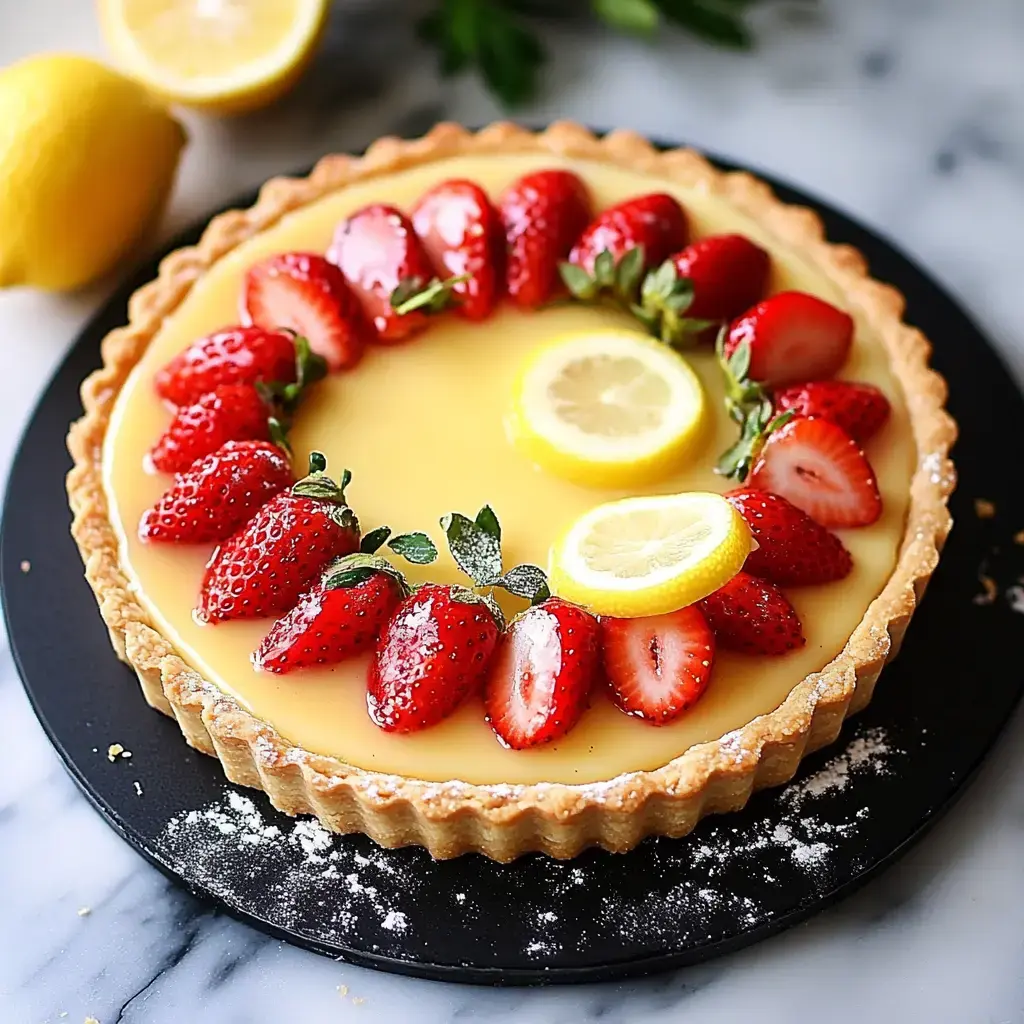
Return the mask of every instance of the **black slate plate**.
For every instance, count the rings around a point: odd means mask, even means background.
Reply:
[[[276,813],[261,793],[242,794],[225,783],[219,764],[186,748],[175,724],[147,708],[131,675],[113,656],[70,537],[63,481],[70,463],[63,444],[68,423],[80,413],[77,385],[99,362],[99,339],[124,320],[128,294],[155,274],[155,263],[143,268],[88,325],[49,386],[25,434],[11,474],[0,551],[4,605],[15,658],[37,715],[72,776],[112,826],[154,864],[194,892],[267,932],[327,955],[399,973],[470,982],[515,984],[609,979],[700,961],[765,938],[836,901],[903,852],[953,801],[999,733],[1021,693],[1020,620],[1001,594],[990,606],[975,603],[982,566],[1005,590],[1024,570],[1024,552],[1009,539],[1024,523],[1019,467],[1024,464],[1024,402],[1002,364],[965,314],[936,284],[883,240],[831,208],[778,183],[781,197],[817,208],[832,239],[860,247],[877,277],[895,283],[908,296],[908,318],[933,338],[936,365],[952,384],[951,408],[963,428],[957,454],[962,482],[953,503],[958,525],[899,659],[886,670],[872,705],[849,726],[836,746],[807,759],[790,788],[759,793],[742,813],[705,820],[686,840],[649,840],[627,856],[592,851],[566,864],[535,855],[502,867],[475,855],[436,864],[422,850],[382,851],[362,836],[331,837]],[[977,495],[996,502],[998,517],[980,521],[972,508]],[[110,763],[107,747],[117,741],[133,753]],[[195,241],[200,226],[173,245]]]

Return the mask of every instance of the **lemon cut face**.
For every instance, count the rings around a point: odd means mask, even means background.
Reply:
[[[701,381],[684,359],[665,346],[642,334],[623,330],[610,330],[569,335],[541,349],[528,361],[516,383],[508,426],[513,443],[525,456],[546,471],[584,485],[598,487],[627,487],[658,481],[697,451],[708,415]]]
[[[283,93],[305,68],[319,38],[327,10],[327,0],[98,0],[101,22],[106,40],[125,69],[160,94],[173,101],[226,113],[239,113],[265,105]]]
[[[720,495],[708,492],[690,492],[681,494],[629,498],[596,506],[577,520],[552,548],[549,570],[552,592],[601,616],[632,617],[665,614],[701,600],[725,584],[741,569],[754,541],[741,515]]]

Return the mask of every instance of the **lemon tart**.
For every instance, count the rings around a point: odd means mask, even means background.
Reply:
[[[448,123],[417,140],[381,139],[361,157],[327,156],[307,178],[270,180],[253,208],[215,217],[197,246],[168,255],[157,279],[132,296],[128,322],[103,342],[104,367],[82,384],[85,416],[70,429],[72,527],[115,650],[135,670],[148,703],[176,719],[188,743],[218,758],[233,782],[261,788],[286,814],[312,813],[335,832],[364,832],[384,846],[422,845],[438,858],[474,851],[505,862],[532,850],[569,858],[591,844],[623,852],[649,834],[683,836],[703,814],[741,808],[753,789],[788,781],[804,754],[835,739],[845,717],[867,703],[884,664],[895,654],[950,528],[953,423],[944,410],[945,384],[928,366],[929,343],[902,320],[903,298],[871,277],[856,250],[828,243],[813,212],[784,204],[750,174],[720,172],[691,150],[660,151],[630,132],[595,135],[563,122],[538,134],[500,123],[474,134]],[[173,432],[182,412],[159,400],[161,373],[195,342],[238,322],[240,297],[250,322],[306,332],[333,373],[299,378],[274,396],[275,423],[286,413],[296,468],[314,452],[312,476],[262,502],[327,503],[330,527],[312,531],[258,615],[211,602],[197,603],[242,533],[194,544],[155,544],[145,530],[172,478],[153,467],[154,441]],[[448,604],[471,608],[495,652],[487,683],[475,683],[426,728],[407,728],[372,695],[383,671],[409,662],[386,656],[414,616],[400,611],[372,638],[379,646],[280,675],[258,653],[275,619],[298,601],[325,600],[334,585],[363,584],[380,554],[359,553],[349,501],[366,538],[381,523],[400,532],[409,563],[392,598],[427,605],[431,587],[466,590],[456,535],[500,538],[505,558],[531,571],[516,576],[501,565]],[[498,301],[482,303],[484,273],[446,258],[435,234],[404,214],[443,183],[466,183],[495,200],[519,183],[553,171],[586,187],[594,215],[648,195],[685,212],[688,247],[669,273],[651,241],[643,258],[609,262],[625,228],[612,216],[595,232],[567,215],[543,222],[577,241],[562,272],[574,301],[551,280],[537,302],[533,244],[505,208]],[[765,503],[753,514],[729,474],[815,516],[843,582],[788,587],[815,569],[780,557]],[[704,241],[740,236],[770,260],[770,279],[742,301],[714,346],[717,305],[744,273],[702,284]],[[542,668],[554,642],[564,672],[588,673],[586,690],[547,732],[502,710]],[[271,283],[308,281],[326,255],[316,294],[341,308],[357,290],[364,300],[325,342],[265,300]],[[812,390],[791,376],[797,321],[818,381],[837,371],[885,404],[886,415],[861,436],[867,404],[841,427],[829,420],[830,380]],[[439,278],[412,294],[377,265],[354,267],[384,221],[406,264],[418,231]],[[668,639],[657,652],[690,687],[684,698],[648,714],[650,694],[616,681],[655,644]],[[736,610],[763,597],[771,577],[786,591],[770,637],[736,633]],[[302,561],[318,545],[347,563],[322,579]],[[490,611],[492,583],[535,601],[502,598],[510,625]],[[441,557],[427,565],[413,541],[427,532]],[[352,482],[326,483],[322,462],[351,470]],[[268,444],[236,424],[227,444]],[[464,304],[463,315],[433,312],[445,295]],[[565,645],[593,628],[595,649]],[[597,261],[578,255],[597,236]],[[839,500],[854,480],[859,501]],[[511,689],[495,676],[519,672]]]

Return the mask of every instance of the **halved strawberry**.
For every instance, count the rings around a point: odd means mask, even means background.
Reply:
[[[318,582],[299,598],[298,603],[276,622],[251,657],[256,669],[279,673],[285,673],[316,665],[333,664],[369,650],[374,646],[382,630],[408,592],[402,576],[384,560],[359,554],[342,557],[326,569]]]
[[[441,278],[470,276],[451,286],[457,301],[456,310],[468,319],[476,321],[484,319],[491,314],[504,286],[503,231],[498,213],[481,187],[469,180],[449,180],[437,185],[422,196],[412,211],[411,218],[415,230],[428,254],[436,274]]]
[[[668,614],[632,619],[602,617],[601,624],[604,668],[615,704],[624,712],[658,725],[672,721],[695,704],[705,691],[710,680],[715,647],[713,634],[700,610],[693,605]]]
[[[644,266],[657,266],[673,252],[686,244],[688,231],[687,217],[679,202],[672,196],[662,193],[653,193],[632,198],[603,211],[587,226],[569,254],[568,261],[592,275],[596,258],[606,250],[617,264],[629,250],[642,246],[644,251]]]
[[[779,292],[756,305],[733,322],[724,345],[724,353],[727,359],[742,345],[749,346],[750,360],[747,377],[764,385],[776,387],[801,381],[832,377],[847,360],[853,337],[854,325],[851,316],[822,300],[801,291]]]
[[[719,644],[724,648],[750,654],[773,656],[783,655],[806,645],[799,617],[783,593],[771,583],[741,571],[722,588],[699,603]]]
[[[690,281],[693,289],[693,299],[686,311],[687,317],[717,321],[732,320],[760,300],[767,286],[770,269],[770,255],[741,234],[731,234],[705,237],[694,242],[672,257],[677,273]]]
[[[271,435],[270,420],[273,410],[253,384],[223,384],[198,399],[195,403],[178,408],[167,428],[150,451],[149,460],[153,468],[161,472],[173,473],[188,470],[195,461],[221,448],[226,442],[234,440],[269,440]]]
[[[559,265],[567,256],[591,217],[591,202],[587,187],[576,174],[564,170],[542,170],[525,175],[510,185],[499,198],[498,206],[505,232],[507,259],[506,278],[509,297],[518,305],[525,308],[535,308],[549,301],[561,288]]]
[[[404,600],[383,629],[369,668],[367,683],[367,707],[371,720],[384,731],[405,732],[424,730],[446,718],[482,686],[500,631],[493,611],[485,601],[464,587],[426,584]]]
[[[865,526],[874,522],[881,516],[882,504],[874,472],[860,448],[839,426],[823,418],[797,417],[769,435],[750,476],[749,485],[781,495],[823,526],[839,528]]]
[[[523,611],[508,626],[493,658],[484,691],[484,701],[488,720],[502,744],[513,749],[524,749],[550,742],[563,736],[574,727],[585,709],[598,664],[599,625],[596,619],[581,608],[557,598],[550,598]]]
[[[310,474],[263,505],[253,517],[215,550],[207,565],[195,614],[200,621],[215,623],[236,619],[276,616],[291,608],[332,559],[355,552],[359,545],[359,524],[344,495],[350,475],[346,470],[338,484],[326,474],[326,461],[320,452],[310,454]]]
[[[874,385],[837,380],[822,380],[798,384],[775,393],[773,400],[775,412],[780,413],[790,410],[800,416],[817,416],[831,421],[839,426],[856,441],[863,442],[876,433],[886,423],[892,408],[884,393]]]
[[[143,541],[153,542],[198,543],[227,538],[265,503],[294,482],[291,464],[282,449],[268,442],[231,440],[213,452],[198,459],[177,476],[175,483],[141,518],[138,534]]]
[[[221,384],[244,384],[258,381],[288,383],[296,379],[296,350],[292,335],[282,331],[268,330],[258,326],[236,326],[223,329],[193,342],[155,375],[155,389],[161,397],[178,406],[192,403]]]
[[[330,371],[338,371],[352,366],[359,360],[367,340],[372,334],[359,302],[338,267],[319,254],[292,252],[272,256],[252,266],[246,274],[241,301],[243,319],[248,323],[268,329],[287,328],[307,338],[312,351],[326,359]]]
[[[393,552],[416,564],[425,565],[435,560],[438,551],[430,538],[420,532],[391,537],[390,528],[381,527],[361,537],[359,552],[336,559],[290,611],[278,620],[251,657],[255,668],[280,673],[320,664],[332,664],[366,651],[374,646],[382,630],[410,589],[404,575],[391,562],[374,553],[386,542]]]
[[[374,328],[376,342],[387,344],[397,343],[423,329],[427,323],[426,306],[402,314],[397,311],[395,297],[401,292],[409,296],[429,287],[434,278],[431,262],[409,219],[396,207],[384,204],[373,204],[354,213],[337,225],[327,257],[338,266],[362,305],[366,317]],[[447,298],[446,292],[438,291],[438,299]]]
[[[765,491],[742,488],[724,495],[745,520],[758,547],[748,555],[744,567],[747,572],[780,585],[811,585],[822,584],[845,578],[852,569],[852,558],[840,539],[781,496]]]

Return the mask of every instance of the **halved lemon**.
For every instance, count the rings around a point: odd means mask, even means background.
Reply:
[[[540,349],[526,362],[516,383],[508,426],[513,443],[533,462],[559,476],[588,486],[623,487],[653,482],[664,476],[697,450],[706,418],[706,399],[699,379],[683,357],[645,335],[623,329],[608,329],[568,335]]]
[[[723,496],[708,492],[689,492],[679,494],[629,498],[596,506],[576,521],[553,547],[548,568],[552,592],[589,609],[594,614],[621,617],[637,617],[664,614],[699,601],[724,585],[740,570],[754,543],[745,521]]]
[[[124,70],[170,101],[226,113],[241,113],[267,104],[285,92],[301,74],[313,52],[325,20],[328,0],[97,0],[104,37]]]

